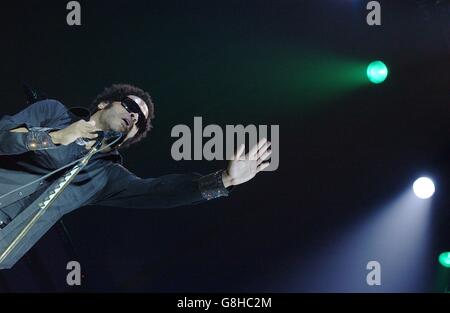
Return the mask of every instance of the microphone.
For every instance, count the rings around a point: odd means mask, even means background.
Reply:
[[[90,141],[95,140],[96,142],[97,143],[93,146],[101,146],[102,142],[106,139],[108,141],[112,139],[116,139],[120,137],[124,138],[125,134],[121,132],[117,131],[98,131],[96,132],[98,136],[98,137],[94,139],[82,138],[78,138],[75,142],[79,145],[85,145]],[[121,141],[120,139],[119,142]]]
[[[99,149],[105,140],[106,144],[110,144],[114,139],[118,139],[119,137],[119,140],[116,140],[115,146],[116,146],[125,138],[124,133],[116,131],[97,131],[98,137],[96,138],[96,142],[93,147],[97,149]],[[121,141],[120,138],[122,139]]]
[[[101,138],[101,140],[106,140],[123,136],[124,135],[122,132],[116,131],[97,131],[98,137],[96,138]]]

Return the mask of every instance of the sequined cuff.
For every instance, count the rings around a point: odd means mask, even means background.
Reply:
[[[27,149],[31,151],[36,150],[40,150],[56,148],[57,147],[53,142],[51,137],[48,132],[52,128],[35,127],[31,127],[33,128],[30,128],[27,134],[26,143]]]
[[[225,187],[222,180],[222,176],[223,170],[221,170],[216,172],[202,177],[198,180],[199,186],[200,191],[204,199],[209,200],[220,197],[224,196],[228,196],[229,192]]]

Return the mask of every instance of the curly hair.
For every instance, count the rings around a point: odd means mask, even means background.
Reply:
[[[101,93],[96,96],[91,105],[91,115],[98,111],[98,104],[102,102],[108,103],[108,106],[112,104],[112,102],[121,100],[125,97],[129,95],[133,95],[138,97],[143,100],[146,104],[148,108],[148,116],[145,124],[145,128],[141,129],[138,129],[138,131],[134,137],[130,139],[121,146],[124,148],[128,147],[131,145],[140,141],[146,137],[150,131],[152,127],[152,119],[154,119],[154,105],[152,101],[151,97],[148,93],[137,87],[132,85],[126,84],[113,84],[113,85],[104,89]]]

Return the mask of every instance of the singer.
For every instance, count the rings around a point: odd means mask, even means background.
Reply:
[[[0,240],[9,238],[15,230],[29,220],[35,201],[63,172],[39,181],[39,177],[52,172],[78,159],[87,153],[95,143],[99,132],[119,132],[124,135],[118,144],[95,154],[87,165],[61,194],[30,230],[4,262],[0,264],[0,268],[10,268],[65,214],[83,206],[94,205],[134,208],[166,208],[197,203],[229,195],[229,189],[233,186],[249,181],[259,172],[269,165],[267,161],[270,155],[270,142],[264,139],[250,149],[244,160],[235,158],[226,168],[204,176],[195,173],[171,174],[154,178],[141,178],[127,170],[122,164],[122,158],[119,151],[144,139],[151,130],[154,116],[154,105],[149,94],[137,87],[126,84],[117,84],[104,89],[93,101],[91,115],[85,120],[56,100],[44,100],[36,102],[13,116],[5,116],[0,119]],[[245,147],[240,146],[235,156],[239,157],[244,153]]]

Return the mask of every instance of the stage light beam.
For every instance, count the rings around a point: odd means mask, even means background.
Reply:
[[[381,83],[387,78],[388,74],[388,69],[386,65],[381,61],[378,60],[376,61],[371,62],[367,68],[367,76],[370,81],[375,84],[377,84]]]
[[[416,196],[421,199],[427,199],[431,197],[434,193],[435,191],[435,187],[433,182],[430,178],[426,177],[420,177],[414,182],[413,186],[413,190]]]

